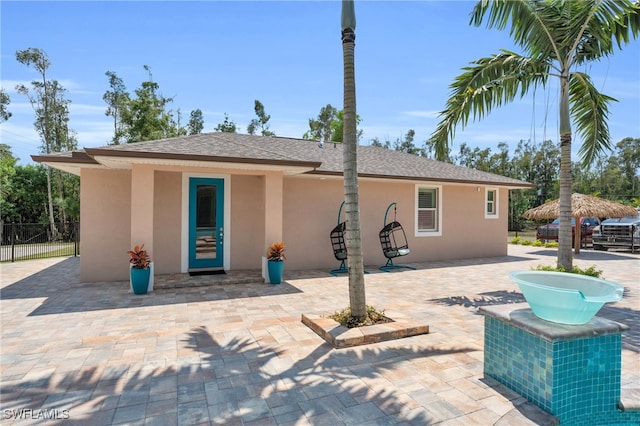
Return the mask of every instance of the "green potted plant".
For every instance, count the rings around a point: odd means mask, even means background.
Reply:
[[[131,284],[134,294],[146,294],[148,290],[151,273],[151,260],[149,254],[144,248],[144,243],[140,246],[136,245],[133,249],[128,251],[129,256]]]
[[[277,242],[270,245],[267,251],[268,267],[269,280],[271,284],[280,284],[282,281],[283,272],[284,268],[285,254],[285,246],[284,242]]]

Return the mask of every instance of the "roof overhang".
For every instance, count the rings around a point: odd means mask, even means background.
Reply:
[[[131,170],[134,164],[153,165],[161,167],[235,169],[261,171],[280,171],[287,175],[294,175],[312,171],[321,166],[320,162],[269,159],[271,160],[244,158],[191,155],[167,153],[142,152],[94,148],[85,148],[85,151],[76,151],[70,155],[52,155],[32,156],[33,160],[51,167],[80,176],[81,169],[88,168]]]
[[[512,189],[526,189],[535,188],[534,184],[519,182],[518,183],[510,182],[472,180],[460,179],[432,178],[408,176],[379,175],[362,173],[358,173],[358,178],[365,180],[374,180],[378,181],[383,180],[390,182],[401,182],[418,184],[427,182],[435,184],[440,184],[445,183],[455,185],[475,186],[479,185],[491,187],[498,187]],[[303,177],[313,177],[323,179],[343,179],[342,173],[314,170],[304,174]]]

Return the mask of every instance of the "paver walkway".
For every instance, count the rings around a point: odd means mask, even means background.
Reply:
[[[1,424],[41,424],[47,416],[72,420],[75,424],[104,425],[112,424],[375,425],[383,424],[508,425],[550,424],[554,419],[483,374],[483,317],[476,312],[481,305],[524,301],[515,284],[509,281],[507,272],[555,262],[555,250],[510,245],[508,257],[414,264],[419,270],[366,275],[367,303],[384,309],[391,318],[413,318],[430,325],[431,334],[347,349],[333,349],[300,321],[301,314],[327,315],[348,305],[347,277],[330,277],[325,271],[285,273],[286,282],[277,286],[254,283],[183,288],[159,289],[146,296],[128,294],[128,282],[83,284],[78,279],[79,258],[67,258],[1,264]],[[623,336],[623,385],[626,398],[640,400],[640,342],[640,255],[586,251],[573,260],[580,267],[596,266],[604,271],[604,277],[626,286],[625,299],[600,311],[605,316],[630,325],[631,331]]]

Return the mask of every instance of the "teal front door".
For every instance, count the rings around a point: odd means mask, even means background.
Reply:
[[[189,185],[189,269],[219,268],[223,267],[224,221],[224,179],[204,178],[190,178]]]

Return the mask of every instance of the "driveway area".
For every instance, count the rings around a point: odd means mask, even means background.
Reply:
[[[477,313],[478,307],[490,304],[519,303],[524,301],[516,285],[507,278],[510,271],[555,264],[557,250],[509,245],[509,256],[450,262],[410,263],[418,269],[384,273],[371,266],[366,281],[367,304],[383,310],[391,318],[411,318],[429,325],[430,334],[346,349],[334,349],[301,322],[301,314],[327,315],[348,306],[348,278],[330,276],[327,271],[285,271],[285,283],[276,286],[251,281],[229,285],[221,281],[210,286],[189,286],[189,279],[216,280],[216,276],[205,277],[171,276],[178,288],[162,288],[142,297],[130,294],[128,282],[83,283],[79,281],[79,258],[46,259],[1,265],[0,415],[2,424],[37,424],[50,421],[92,425],[128,424],[133,425],[386,425],[520,425],[553,424],[555,419],[483,374],[483,316]],[[603,277],[626,286],[623,301],[603,307],[599,315],[628,325],[631,329],[623,335],[622,384],[624,398],[637,406],[640,402],[640,255],[627,252],[596,252],[584,249],[574,260],[575,265],[603,270]]]

